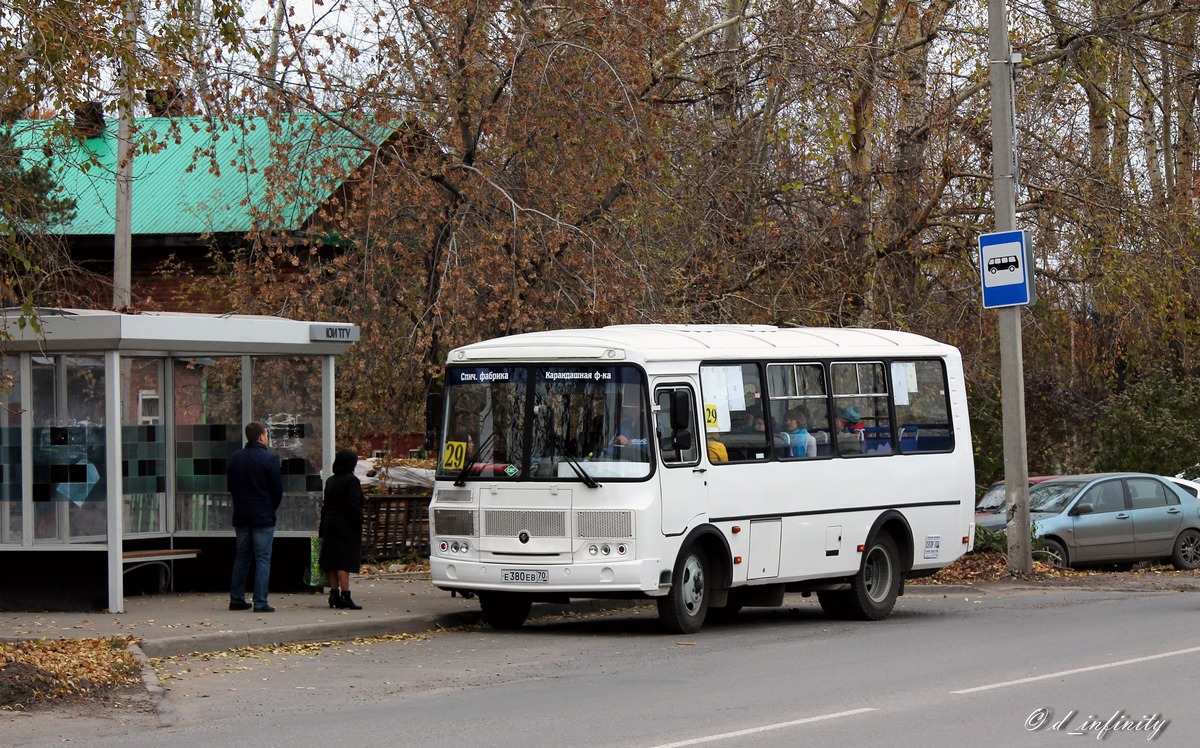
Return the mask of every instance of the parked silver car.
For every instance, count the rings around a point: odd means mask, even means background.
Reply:
[[[1001,480],[994,483],[986,490],[977,502],[975,510],[975,525],[991,529],[1004,529],[1007,517],[1005,504],[1006,500],[1006,491],[1005,482]],[[1030,487],[1057,476],[1029,476],[1028,484]]]
[[[1194,497],[1200,496],[1200,483],[1190,480],[1174,477],[1166,476],[1170,481],[1183,490]]]
[[[1200,501],[1168,479],[1160,476],[1136,473],[1105,473],[1055,478],[1030,487],[1030,514],[1034,535],[1040,542],[1034,558],[1061,566],[1132,562],[1168,559],[1178,570],[1200,569]],[[1004,529],[1004,516],[1000,513],[997,526],[989,529]]]

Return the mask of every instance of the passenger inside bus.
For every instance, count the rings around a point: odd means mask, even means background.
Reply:
[[[862,454],[862,429],[861,417],[853,407],[841,409],[836,420],[838,450],[840,454]]]
[[[713,435],[707,438],[707,450],[709,459],[711,463],[727,462],[729,459],[727,450],[724,444],[716,439]]]
[[[790,445],[790,456],[804,458],[817,456],[817,447],[816,438],[808,432],[808,417],[806,411],[802,408],[794,408],[786,412],[784,419],[785,427],[785,443]]]
[[[752,415],[749,411],[734,411],[731,415],[734,433],[749,434],[755,433],[754,419]]]

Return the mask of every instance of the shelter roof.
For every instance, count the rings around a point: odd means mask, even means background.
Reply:
[[[138,314],[125,314],[112,311],[69,309],[38,309],[37,314],[42,333],[35,332],[30,325],[20,326],[17,322],[21,315],[20,308],[0,309],[0,330],[12,337],[2,343],[4,352],[34,351],[46,353],[97,352],[116,350],[129,355],[210,356],[235,355],[320,355],[344,353],[359,337],[359,327],[350,323],[303,321],[268,316],[195,314],[167,312],[145,312]]]

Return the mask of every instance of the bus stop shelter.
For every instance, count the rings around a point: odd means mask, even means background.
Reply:
[[[151,563],[169,587],[177,560],[197,558],[208,547],[232,553],[231,505],[225,478],[226,458],[244,444],[244,424],[255,420],[267,424],[272,449],[281,457],[285,496],[278,515],[277,538],[305,544],[317,528],[323,479],[331,473],[335,431],[335,359],[359,339],[359,327],[348,323],[289,320],[278,317],[57,309],[38,309],[38,328],[19,324],[20,310],[0,309],[0,390],[0,553],[9,572],[0,609],[69,609],[90,598],[93,606],[123,613],[126,571]],[[228,576],[209,574],[214,587],[228,586]]]

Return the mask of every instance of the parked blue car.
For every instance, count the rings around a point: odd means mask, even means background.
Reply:
[[[1054,478],[1029,488],[1031,522],[1034,535],[1040,541],[1033,557],[1061,567],[1083,565],[1168,560],[1178,570],[1200,569],[1200,501],[1167,478],[1143,473],[1105,473]],[[994,530],[1004,530],[1006,518],[1002,511],[987,523],[977,524]]]

